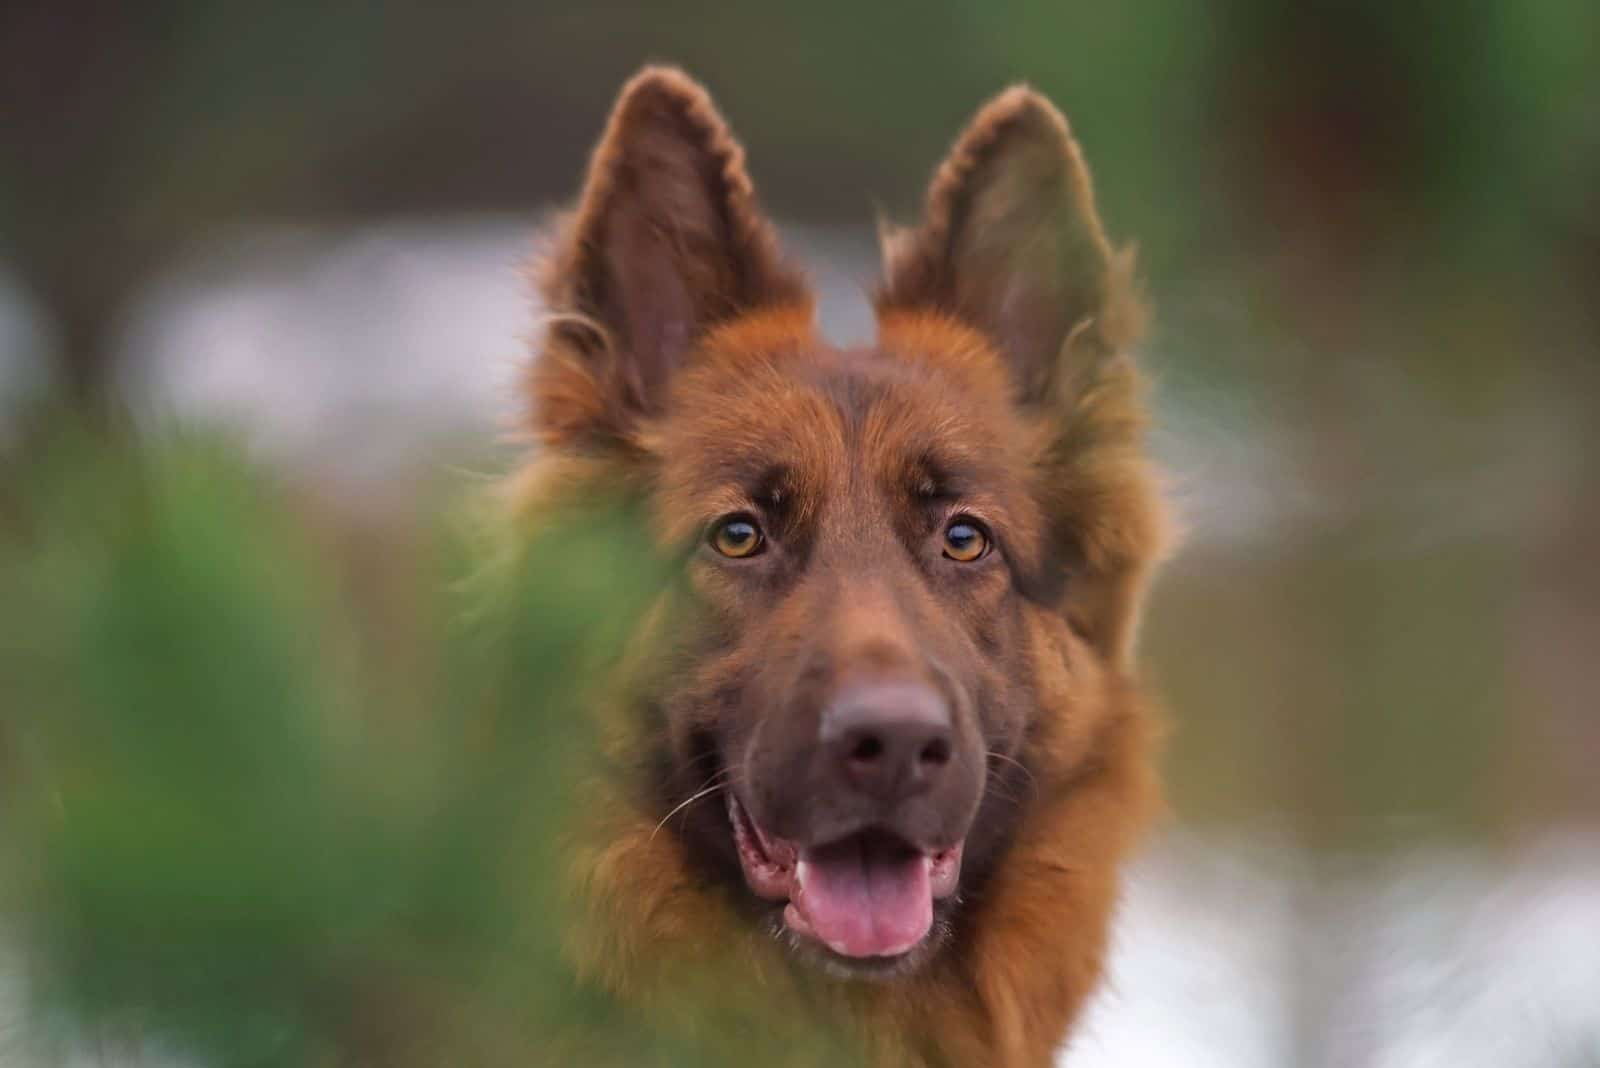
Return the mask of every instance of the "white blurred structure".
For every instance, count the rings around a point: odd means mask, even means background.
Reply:
[[[377,493],[439,458],[442,443],[481,443],[516,429],[520,376],[538,320],[526,268],[536,249],[534,221],[490,218],[439,224],[400,224],[337,234],[293,230],[255,231],[221,241],[154,286],[134,312],[120,364],[123,389],[145,419],[222,424],[243,434],[260,455],[350,491]],[[871,331],[867,308],[860,295],[873,278],[869,236],[859,231],[817,231],[792,243],[832,267],[817,278],[824,320],[847,339],[865,339]]]
[[[1079,1034],[1060,1062],[1066,1068],[1574,1068],[1600,1063],[1600,836],[1572,831],[1503,854],[1445,846],[1396,854],[1384,860],[1335,865],[1270,837],[1209,838],[1171,833],[1130,873],[1126,905],[1118,921],[1110,981],[1097,997]]]
[[[36,314],[20,281],[0,261],[0,446],[6,443],[12,419],[17,408],[37,396],[48,383],[47,359],[50,345],[46,324]]]

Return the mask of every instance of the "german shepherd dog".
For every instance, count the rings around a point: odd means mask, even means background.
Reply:
[[[532,430],[542,446],[514,484],[519,506],[538,510],[556,494],[629,494],[642,503],[662,545],[694,544],[682,584],[697,607],[694,626],[643,624],[669,652],[606,733],[619,759],[571,854],[575,913],[565,946],[578,975],[625,1005],[668,1006],[712,960],[719,983],[696,996],[764,1001],[790,1023],[852,1032],[873,1064],[1045,1065],[1055,1056],[1103,969],[1120,864],[1157,807],[1152,715],[1133,678],[1132,647],[1139,605],[1167,532],[1154,474],[1143,448],[1141,382],[1127,352],[1142,322],[1128,254],[1113,250],[1098,219],[1086,166],[1061,114],[1036,91],[1012,87],[980,110],[933,176],[920,226],[886,233],[874,344],[839,350],[818,336],[811,293],[758,208],[742,152],[704,90],[678,70],[646,68],[625,87],[593,156],[581,197],[538,275],[548,319],[529,376]],[[732,1024],[719,1004],[701,1031]]]

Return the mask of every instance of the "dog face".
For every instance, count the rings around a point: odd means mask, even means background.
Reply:
[[[922,226],[889,237],[874,346],[836,350],[815,333],[810,295],[757,210],[740,151],[702,90],[674,71],[650,70],[626,87],[593,160],[581,204],[546,270],[549,331],[532,375],[537,427],[550,451],[589,457],[649,498],[664,545],[694,544],[687,566],[695,612],[683,615],[644,704],[661,740],[654,804],[696,859],[728,881],[756,922],[769,924],[801,955],[847,974],[898,975],[924,963],[959,924],[962,893],[980,887],[1038,792],[1068,790],[1122,684],[1137,597],[1159,541],[1160,520],[1139,448],[1136,380],[1122,355],[1136,320],[1124,260],[1113,256],[1095,216],[1086,172],[1061,117],[1043,98],[1022,89],[1002,94],[976,118],[934,177]]]

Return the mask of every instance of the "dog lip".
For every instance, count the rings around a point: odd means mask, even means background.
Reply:
[[[789,900],[793,891],[799,850],[786,840],[769,837],[759,827],[731,790],[727,795],[727,807],[736,847],[747,884],[757,896],[774,901]]]

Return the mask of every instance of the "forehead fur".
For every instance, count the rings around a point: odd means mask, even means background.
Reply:
[[[884,325],[877,348],[837,350],[819,339],[806,315],[781,313],[742,319],[711,334],[674,385],[670,402],[642,440],[656,459],[672,536],[688,536],[695,524],[780,497],[793,518],[803,523],[833,500],[870,491],[877,497],[950,500],[1009,530],[1015,542],[1031,541],[1039,522],[1028,488],[1030,427],[1011,401],[1011,386],[1002,362],[977,333],[939,316],[899,316]]]

